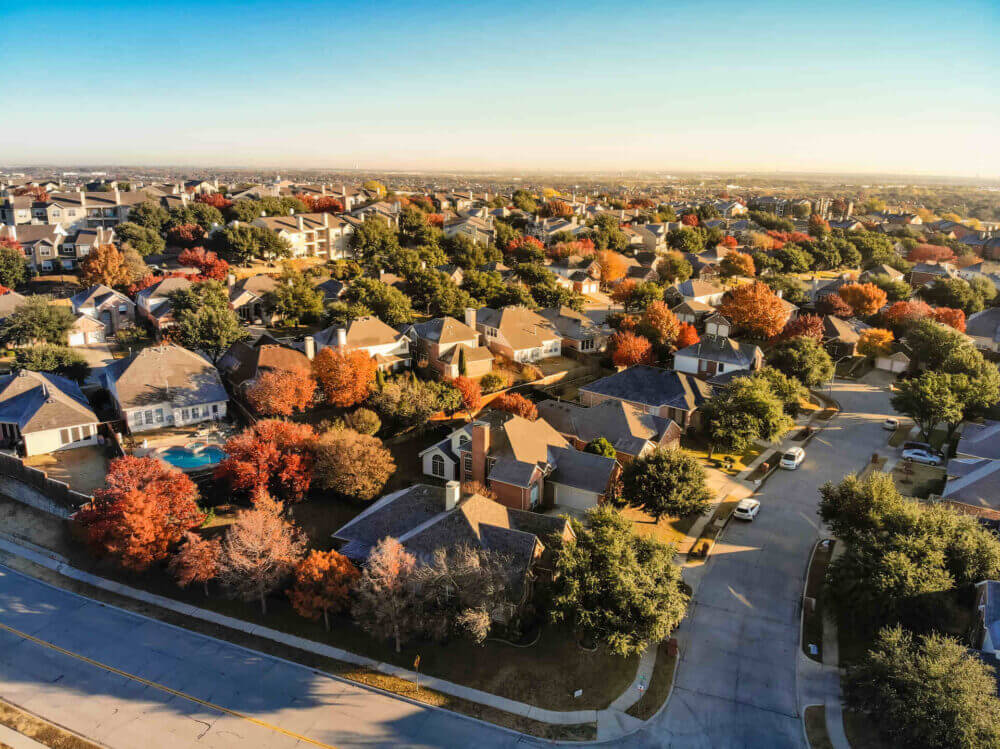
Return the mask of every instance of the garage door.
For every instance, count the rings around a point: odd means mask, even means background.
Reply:
[[[564,485],[554,484],[554,495],[553,499],[556,505],[579,510],[586,510],[595,506],[597,502],[597,496],[593,493]]]
[[[87,334],[87,343],[101,343],[105,342],[105,335],[103,331],[95,331]]]
[[[69,346],[81,346],[85,344],[85,334],[82,332],[72,332],[69,336]]]

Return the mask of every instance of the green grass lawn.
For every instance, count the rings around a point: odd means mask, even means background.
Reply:
[[[724,472],[731,476],[735,476],[751,464],[762,452],[763,448],[755,444],[742,453],[733,454],[715,451],[709,459],[708,452],[708,444],[700,434],[689,433],[682,437],[681,446],[696,457],[704,464]],[[725,467],[725,459],[730,457],[733,461],[731,470]]]
[[[656,659],[652,676],[640,700],[626,711],[626,713],[641,720],[649,720],[663,705],[669,695],[673,682],[678,656],[669,654],[667,643],[661,643],[658,647]]]
[[[891,474],[898,489],[904,495],[923,499],[932,494],[939,494],[943,491],[946,481],[946,470],[940,467],[926,465],[910,461],[899,461],[893,468]]]
[[[816,604],[814,609],[804,608],[801,647],[804,654],[816,662],[822,663],[823,643],[823,611],[822,590],[826,571],[832,556],[833,545],[818,544],[816,548],[809,567],[805,595],[814,599]],[[809,648],[811,644],[816,646],[818,651],[815,655],[810,652]]]
[[[807,738],[811,749],[833,749],[833,745],[829,737],[826,724],[826,720],[825,707],[821,705],[814,705],[806,708],[803,716]]]

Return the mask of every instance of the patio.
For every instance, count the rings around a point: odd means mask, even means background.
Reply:
[[[103,446],[88,446],[29,457],[24,460],[24,464],[44,471],[49,478],[66,483],[75,491],[91,495],[95,489],[105,485],[109,462]]]

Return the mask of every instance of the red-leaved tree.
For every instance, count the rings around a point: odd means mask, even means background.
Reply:
[[[694,325],[682,321],[680,324],[677,338],[675,342],[676,349],[681,349],[695,344],[699,342],[700,338]]]
[[[681,223],[685,226],[692,227],[699,227],[699,220],[696,214],[692,213],[684,213],[680,218]]]
[[[950,247],[938,245],[922,243],[917,245],[908,253],[907,258],[910,262],[947,262],[954,259],[954,253]]]
[[[673,344],[678,335],[680,323],[677,317],[664,301],[654,301],[644,311],[641,322],[641,329],[648,338],[657,344],[664,346]]]
[[[845,302],[852,307],[856,314],[867,316],[873,315],[881,309],[887,303],[887,296],[886,292],[874,284],[868,283],[864,284],[852,283],[840,287],[838,293]]]
[[[782,330],[789,317],[789,313],[778,296],[763,282],[758,281],[738,286],[728,293],[719,309],[720,313],[728,319],[739,332],[762,340],[772,338]]]
[[[823,319],[819,316],[807,314],[802,314],[796,318],[788,321],[775,340],[780,341],[800,336],[813,338],[818,341],[822,340],[824,332],[823,323]]]
[[[371,392],[375,382],[376,370],[376,363],[363,349],[344,353],[338,349],[324,348],[316,356],[313,362],[313,372],[329,404],[340,407],[351,407],[366,399]]]
[[[738,245],[738,240],[733,235],[727,235],[721,240],[720,244],[724,247],[731,249],[735,249]]]
[[[343,203],[338,199],[331,196],[321,196],[316,198],[312,208],[315,212],[332,213],[342,213],[344,209]]]
[[[173,227],[167,231],[167,239],[170,244],[179,247],[190,248],[203,242],[206,232],[199,224],[183,224]]]
[[[532,421],[536,420],[538,416],[537,406],[522,395],[511,393],[504,393],[490,403],[494,408],[508,412]]]
[[[75,521],[92,550],[98,555],[113,558],[122,568],[139,572],[166,558],[171,547],[179,541],[186,532],[202,523],[203,515],[196,503],[198,496],[197,487],[183,472],[155,458],[125,456],[112,461],[106,480],[106,487],[95,490],[92,502],[83,506],[76,514]]]
[[[194,199],[197,202],[206,204],[216,208],[220,211],[231,206],[232,205],[232,201],[226,198],[220,193],[207,193],[203,194],[197,194]]]
[[[462,406],[468,413],[471,420],[474,411],[480,407],[482,399],[482,391],[480,385],[474,380],[465,376],[459,376],[452,381],[452,385],[459,391],[462,399]]]
[[[934,310],[934,319],[938,322],[952,327],[960,332],[965,332],[966,328],[966,316],[963,310],[944,307],[939,307]]]
[[[259,413],[266,416],[288,416],[296,411],[303,412],[312,405],[317,383],[309,371],[301,369],[292,370],[273,370],[265,372],[246,390],[247,401]]]
[[[618,367],[628,367],[643,364],[652,364],[654,359],[653,347],[651,342],[646,337],[627,331],[618,331],[609,338],[609,346],[612,351],[612,360]]]
[[[920,300],[909,300],[894,303],[883,312],[881,316],[884,324],[899,332],[903,331],[915,322],[933,315],[934,311],[930,305]]]
[[[229,273],[229,263],[218,256],[215,252],[207,251],[202,247],[194,247],[182,251],[178,256],[178,261],[183,265],[198,268],[200,277],[223,282]]]
[[[301,500],[309,490],[313,475],[316,433],[311,426],[278,420],[261,420],[227,441],[224,447],[227,457],[217,466],[215,478],[227,480],[232,488],[250,493],[262,490],[281,498],[296,501]]]
[[[287,591],[291,604],[297,613],[305,618],[316,619],[323,617],[325,628],[330,630],[329,613],[343,610],[347,607],[350,592],[361,574],[348,558],[335,551],[324,551],[312,550],[295,568],[295,581],[293,587]]]
[[[854,313],[853,308],[837,294],[833,293],[829,293],[822,296],[816,303],[816,309],[819,314],[824,315],[829,315],[844,319],[852,317]]]

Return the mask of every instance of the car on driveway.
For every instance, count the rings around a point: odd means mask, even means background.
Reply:
[[[884,419],[882,427],[887,430],[892,431],[896,430],[899,426],[899,419],[892,417]]]
[[[751,498],[743,498],[738,504],[733,513],[734,518],[750,521],[753,521],[759,512],[760,506],[760,502]]]
[[[902,458],[908,460],[928,465],[936,466],[942,464],[942,457],[929,450],[918,448],[905,449],[902,453]]]
[[[794,470],[798,468],[804,460],[805,452],[803,448],[799,447],[792,447],[785,451],[780,460],[780,467],[789,470]]]
[[[934,451],[931,445],[925,442],[911,441],[906,441],[901,445],[901,450],[905,451],[913,449],[918,450],[922,450],[933,453]]]

